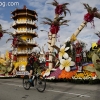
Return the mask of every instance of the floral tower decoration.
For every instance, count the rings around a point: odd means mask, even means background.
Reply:
[[[37,15],[36,11],[28,9],[26,9],[28,8],[24,5],[23,9],[17,9],[10,13],[14,16],[10,17],[14,20],[14,22],[12,26],[15,30],[13,34],[10,34],[13,36],[7,40],[10,41],[8,40],[12,40],[12,47],[14,48],[13,50],[13,54],[11,55],[16,55],[17,57],[16,61],[18,62],[15,63],[15,67],[25,66],[23,67],[25,67],[27,63],[27,58],[31,53],[35,46],[36,48],[37,44],[34,38],[38,36],[35,29],[37,29],[36,22],[35,22],[37,19]]]
[[[49,56],[49,68],[50,70],[53,66],[52,62],[53,58],[53,55],[52,55],[54,48],[56,40],[57,33],[59,32],[61,24],[62,25],[67,25],[67,22],[69,22],[69,20],[65,20],[62,18],[65,18],[58,15],[62,15],[60,14],[64,13],[66,17],[66,10],[70,12],[67,8],[66,5],[70,4],[68,3],[59,4],[56,0],[54,0],[54,2],[48,4],[51,4],[55,6],[56,6],[55,11],[55,16],[53,20],[50,19],[45,17],[44,19],[48,21],[43,21],[43,24],[47,24],[50,25],[49,39],[48,42]]]

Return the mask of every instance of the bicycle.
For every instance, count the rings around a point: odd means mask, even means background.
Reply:
[[[32,82],[29,81],[29,76],[27,75],[26,74],[23,78],[23,86],[25,90],[29,90],[32,85],[34,85],[35,88],[40,92],[44,92],[44,91],[46,87],[46,83],[45,76],[44,78],[41,74],[40,76],[38,72],[37,73],[37,68],[36,71],[34,75],[32,75]]]

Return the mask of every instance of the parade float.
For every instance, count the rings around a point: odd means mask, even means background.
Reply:
[[[9,56],[9,52],[7,50],[5,54],[1,54],[1,51],[0,54],[0,77],[13,77],[12,72],[13,67],[11,66],[9,65],[11,65],[11,61]],[[3,29],[1,23],[0,26],[0,38],[1,40],[5,33],[7,34],[11,34],[12,33],[8,31],[8,29],[5,30]]]
[[[64,19],[67,13],[67,11],[71,14],[69,8],[68,10],[67,5],[70,3],[66,3],[60,4],[55,0],[51,3],[49,3],[47,4],[51,4],[56,7],[55,10],[55,15],[53,20],[50,19],[46,17],[42,18],[46,21],[44,21],[40,24],[46,24],[50,25],[50,30],[48,33],[48,42],[47,40],[48,45],[48,49],[46,59],[46,70],[42,71],[41,75],[42,74],[48,81],[68,81],[78,83],[83,83],[90,82],[88,83],[95,82],[100,82],[100,40],[99,40],[95,43],[93,43],[89,51],[87,52],[85,48],[86,48],[86,44],[82,41],[78,39],[77,38],[77,37],[84,27],[90,22],[93,27],[94,27],[94,17],[100,19],[100,14],[95,6],[94,8],[91,7],[87,4],[83,3],[83,5],[87,11],[87,14],[84,15],[84,20],[80,26],[77,29],[71,36],[71,37],[66,39],[64,43],[61,47],[59,47],[56,45],[56,41],[57,35],[61,28],[59,27],[62,25],[68,25],[69,20]],[[37,28],[37,27],[34,21],[37,20],[37,13],[34,11],[27,9],[25,5],[23,9],[16,9],[16,10],[12,12],[13,16],[12,19],[14,19],[14,23],[12,27],[15,29],[16,29],[14,33],[13,35],[12,33],[12,38],[8,39],[9,42],[9,40],[13,40],[13,41],[12,45],[13,49],[10,56],[11,63],[11,69],[13,65],[15,70],[16,69],[18,68],[20,70],[25,71],[25,67],[27,63],[27,58],[30,54],[33,48],[37,46],[36,42],[32,40],[34,39],[33,38],[37,36],[36,32],[33,30]],[[57,54],[55,56],[54,52],[55,48],[57,50]],[[100,37],[100,33],[96,33],[97,36]],[[14,57],[17,58],[14,62]],[[4,35],[0,34],[1,37]],[[54,65],[54,61],[56,62]],[[63,15],[64,13],[64,17]]]
[[[49,58],[49,65],[47,69],[48,70],[43,71],[42,74],[42,75],[46,77],[47,80],[52,81],[67,81],[80,82],[84,83],[88,81],[88,82],[99,81],[100,77],[100,60],[99,56],[100,50],[99,42],[95,44],[97,44],[97,48],[95,50],[93,46],[92,49],[87,53],[84,49],[86,46],[86,44],[80,40],[77,39],[77,37],[78,35],[87,24],[89,22],[91,23],[94,28],[94,17],[100,19],[100,15],[96,7],[93,8],[91,7],[87,4],[83,3],[84,6],[87,11],[87,14],[84,15],[84,20],[80,26],[78,28],[72,35],[70,38],[66,39],[65,43],[60,48],[56,46],[55,42],[57,33],[60,29],[60,25],[67,25],[66,23],[70,20],[64,20],[62,16],[63,12],[64,13],[66,17],[66,12],[67,10],[70,14],[70,10],[65,6],[69,4],[70,3],[66,3],[60,4],[55,0],[51,3],[48,3],[56,7],[55,10],[55,16],[53,22],[52,20],[45,17],[44,19],[47,21],[43,21],[43,24],[47,24],[50,25],[49,40],[48,40]],[[56,65],[57,66],[53,66],[53,54],[52,54],[54,49],[57,49],[58,53],[58,61]],[[87,62],[87,57],[90,60],[88,61]]]

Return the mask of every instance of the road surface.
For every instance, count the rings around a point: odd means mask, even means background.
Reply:
[[[22,79],[20,78],[12,78],[8,79],[0,79],[0,100],[81,100],[79,99],[84,100],[99,100],[100,98],[100,84],[96,84],[92,85],[88,84],[76,84],[65,82],[47,82],[47,86],[45,91],[42,93],[38,92],[34,87],[31,87],[30,90],[25,90],[22,85]]]

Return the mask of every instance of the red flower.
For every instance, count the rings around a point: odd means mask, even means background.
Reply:
[[[62,5],[58,5],[55,10],[55,13],[59,15],[62,14],[63,10],[63,6]]]
[[[59,30],[59,26],[57,25],[52,24],[50,28],[50,32],[53,34],[57,34]]]
[[[0,38],[4,36],[3,35],[0,31]]]
[[[84,20],[88,22],[89,22],[93,21],[94,15],[89,13],[88,13],[84,16]]]

